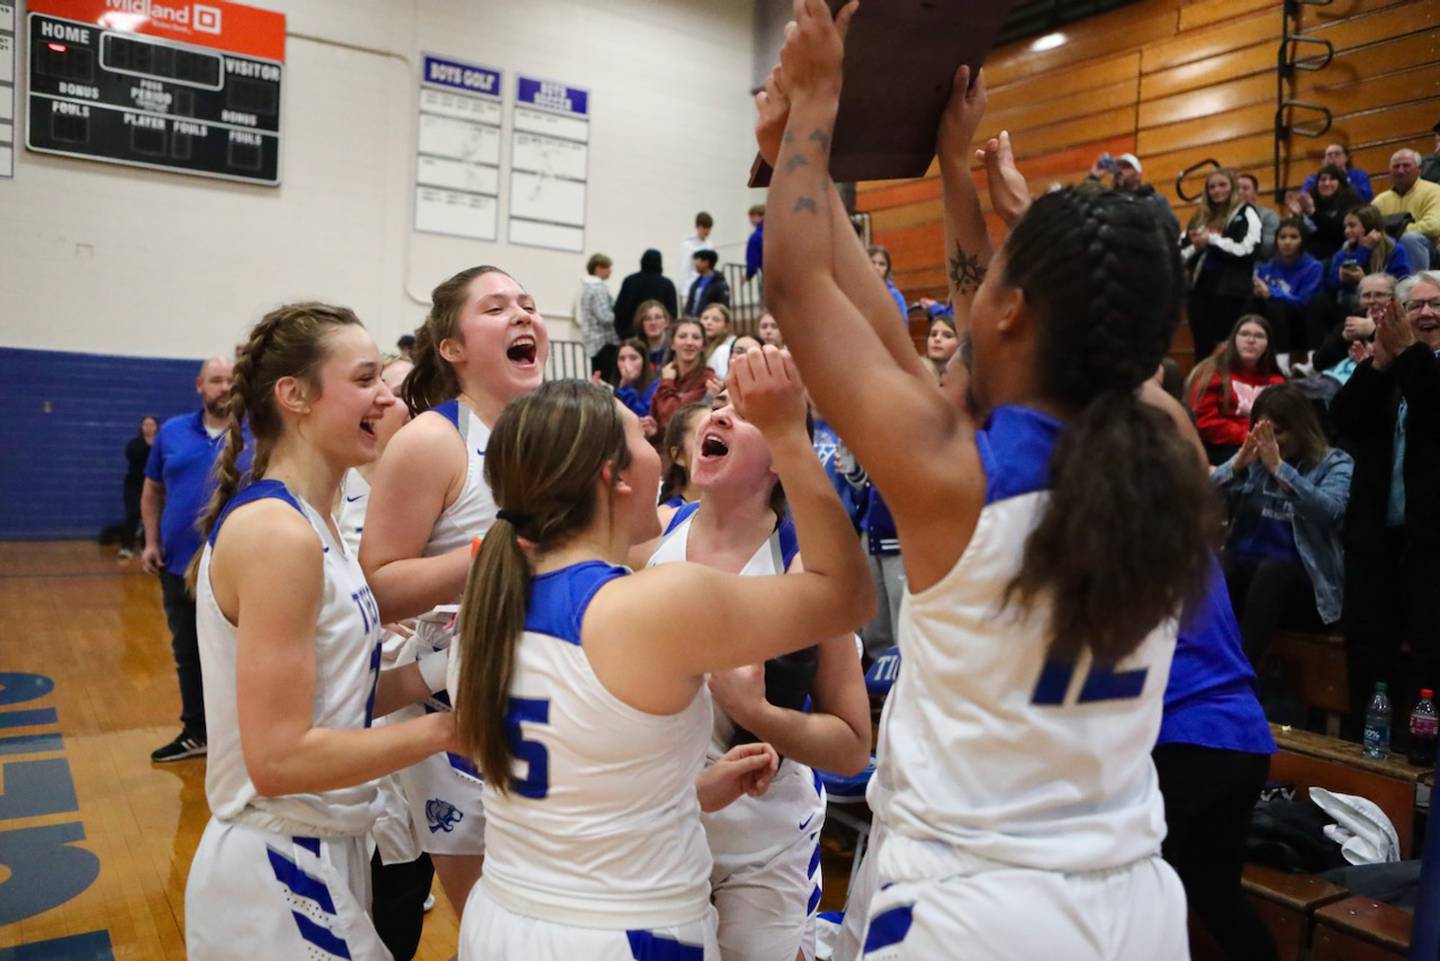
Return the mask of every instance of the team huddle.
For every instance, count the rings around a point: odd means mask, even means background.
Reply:
[[[826,171],[841,86],[843,35],[856,4],[832,17],[823,0],[798,0],[779,63],[757,101],[759,150],[774,168],[764,240],[766,299],[787,343],[737,354],[711,410],[700,417],[690,479],[700,496],[659,520],[660,458],[637,417],[600,384],[543,380],[547,327],[522,284],[498,267],[472,267],[439,284],[410,363],[386,364],[358,318],[346,309],[310,303],[277,308],[255,326],[236,361],[227,438],[192,572],[210,737],[206,790],[211,812],[185,891],[189,957],[389,959],[370,900],[372,849],[387,866],[428,855],[461,921],[461,959],[814,959],[825,797],[818,771],[856,773],[871,760],[870,712],[853,632],[871,616],[875,595],[862,546],[807,433],[807,412],[822,414],[885,497],[902,544],[907,584],[897,632],[904,665],[885,705],[868,796],[876,827],[834,956],[853,958],[1186,958],[1186,893],[1160,854],[1166,819],[1152,758],[1182,605],[1203,593],[1211,564],[1204,532],[1208,485],[1173,418],[1141,397],[1180,317],[1181,269],[1173,243],[1149,209],[1115,192],[1057,191],[1014,211],[1007,240],[993,252],[970,169],[985,89],[961,67],[938,134],[953,301],[963,342],[939,384],[912,345]]]

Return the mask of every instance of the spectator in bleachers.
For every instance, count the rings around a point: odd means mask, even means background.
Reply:
[[[1253,275],[1263,227],[1255,208],[1239,198],[1234,172],[1221,168],[1207,176],[1205,193],[1179,244],[1190,279],[1190,289],[1187,300],[1189,321],[1197,357],[1207,357],[1242,313],[1254,290]]]
[[[1421,179],[1434,183],[1440,184],[1440,122],[1431,127],[1435,138],[1435,151],[1421,159]]]
[[[1262,391],[1251,410],[1251,431],[1238,452],[1213,472],[1212,479],[1225,498],[1229,520],[1222,564],[1249,658],[1257,666],[1275,632],[1282,628],[1315,631],[1339,622],[1343,608],[1344,566],[1341,535],[1354,465],[1350,455],[1329,445],[1310,399],[1296,386],[1282,384]]]
[[[726,278],[716,270],[719,255],[712,249],[703,249],[696,252],[694,259],[697,277],[687,290],[684,312],[684,316],[697,317],[712,303],[717,303],[728,307],[730,300],[730,292]]]
[[[954,317],[950,315],[931,318],[926,344],[926,357],[938,382],[943,376],[946,367],[951,358],[961,346]]]
[[[748,214],[752,227],[752,231],[747,241],[746,254],[746,281],[751,280],[763,270],[763,235],[765,208],[764,204],[756,204],[750,208]]]
[[[619,380],[615,393],[616,397],[640,419],[641,427],[645,437],[654,441],[658,440],[659,428],[654,418],[650,416],[651,401],[659,385],[659,377],[648,357],[645,343],[637,339],[630,339],[621,344],[617,356],[617,365]]]
[[[1258,179],[1251,173],[1239,173],[1237,177],[1237,189],[1242,200],[1254,207],[1262,222],[1262,236],[1258,254],[1259,258],[1263,260],[1271,257],[1275,251],[1276,236],[1281,220],[1279,213],[1264,204],[1259,195]]]
[[[1134,153],[1123,153],[1113,158],[1104,153],[1098,158],[1087,176],[1087,180],[1102,184],[1105,173],[1112,174],[1112,189],[1134,195],[1152,205],[1160,216],[1168,235],[1178,237],[1180,233],[1180,226],[1167,198],[1142,180],[1143,167]]]
[[[120,531],[119,544],[119,558],[126,559],[132,558],[138,535],[143,537],[141,501],[145,478],[145,470],[159,425],[157,418],[148,415],[142,418],[137,435],[128,442],[125,451],[127,469],[123,485],[123,500],[125,511],[125,520]]]
[[[1358,343],[1366,345],[1373,339],[1377,326],[1378,316],[1386,310],[1394,298],[1396,280],[1389,273],[1368,273],[1358,284],[1358,309],[1333,326],[1312,356],[1312,367],[1318,373],[1322,373],[1343,385],[1353,373],[1358,362],[1350,357],[1352,345]]]
[[[715,378],[723,382],[728,375],[731,349],[736,339],[731,314],[726,306],[713,302],[700,313],[701,326],[705,333],[705,363],[714,373]]]
[[[705,335],[699,320],[684,317],[673,326],[670,356],[661,370],[661,383],[653,396],[650,412],[661,432],[665,431],[673,414],[681,407],[699,402],[705,398],[715,380],[714,372],[704,363],[704,347]]]
[[[1327,268],[1325,281],[1328,292],[1343,316],[1359,312],[1358,284],[1366,274],[1384,272],[1399,280],[1409,276],[1411,269],[1405,248],[1385,233],[1380,212],[1373,204],[1356,207],[1344,216],[1345,243],[1332,257]]]
[[[405,359],[413,361],[413,355],[416,339],[413,334],[408,333],[401,335],[397,340],[396,345],[397,355]]]
[[[762,314],[757,323],[757,332],[759,339],[762,343],[780,347],[784,346],[783,336],[777,321],[769,312]]]
[[[1387,680],[1395,694],[1397,717],[1405,717],[1406,703],[1421,685],[1434,686],[1437,680],[1437,646],[1440,642],[1440,605],[1434,602],[1435,587],[1440,578],[1440,432],[1440,270],[1415,274],[1397,286],[1396,300],[1378,320],[1371,359],[1362,361],[1332,403],[1330,411],[1343,443],[1356,459],[1352,492],[1345,521],[1345,631],[1354,717],[1363,717],[1364,704],[1377,680]],[[1400,651],[1407,644],[1414,663],[1407,665]]]
[[[612,386],[617,383],[616,359],[620,338],[618,334],[613,300],[605,282],[610,277],[613,267],[611,257],[598,253],[590,256],[586,267],[587,273],[576,301],[575,318],[580,329],[585,351],[590,360],[590,372],[600,374],[604,381]]]
[[[1211,463],[1217,465],[1225,462],[1239,450],[1249,433],[1251,411],[1258,396],[1268,387],[1284,382],[1271,345],[1272,339],[1268,323],[1262,316],[1251,314],[1239,318],[1227,339],[1209,356],[1196,365],[1186,383],[1186,405],[1193,417]]]
[[[694,486],[689,472],[698,446],[698,432],[711,410],[710,403],[694,403],[682,407],[675,411],[664,430],[662,446],[662,479],[657,508],[662,530],[666,528],[673,513],[682,505],[698,499],[701,493]]]
[[[1337,143],[1328,144],[1323,155],[1322,166],[1333,166],[1340,169],[1345,179],[1350,185],[1361,202],[1370,202],[1374,196],[1373,187],[1368,173],[1351,165],[1348,150],[1345,145]],[[1305,178],[1301,190],[1314,194],[1318,173]]]
[[[904,296],[893,282],[891,255],[886,247],[879,245],[871,245],[866,249],[872,264],[884,283],[891,297],[895,302],[902,321],[908,322],[908,310]]]
[[[636,310],[633,325],[636,330],[635,338],[641,341],[645,345],[649,362],[658,370],[663,364],[669,351],[670,339],[670,328],[674,317],[659,300],[647,300],[640,303]]]
[[[695,255],[701,250],[715,250],[714,245],[709,239],[713,226],[713,218],[705,211],[697,213],[695,220],[695,233],[682,241],[681,257],[678,268],[680,273],[678,288],[681,292],[688,291],[698,276],[698,272],[694,262]]]
[[[653,301],[661,305],[670,319],[678,315],[678,303],[675,285],[662,273],[662,257],[660,251],[650,248],[642,255],[639,271],[625,277],[615,301],[616,332],[622,340],[640,335],[636,328],[641,309],[647,303]]]
[[[1313,190],[1287,193],[1286,205],[1292,215],[1301,218],[1305,228],[1305,250],[1323,262],[1328,260],[1343,243],[1343,219],[1346,212],[1363,203],[1348,181],[1342,168],[1328,164],[1318,172]]]
[[[1415,150],[1404,148],[1392,154],[1390,165],[1390,189],[1375,197],[1374,204],[1385,218],[1406,221],[1399,239],[1406,252],[1412,271],[1429,270],[1434,246],[1440,239],[1440,185],[1419,179],[1421,157]]]
[[[1276,335],[1277,355],[1314,347],[1325,332],[1328,313],[1323,297],[1324,265],[1304,251],[1302,225],[1298,219],[1289,218],[1281,223],[1276,234],[1276,254],[1257,268],[1253,291],[1259,303],[1259,312],[1265,315]]]
[[[729,355],[732,361],[746,352],[751,349],[761,349],[763,345],[757,338],[749,335],[739,335],[732,342]]]

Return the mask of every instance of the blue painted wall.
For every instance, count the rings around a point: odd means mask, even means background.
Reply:
[[[202,360],[181,360],[0,348],[0,539],[92,538],[107,526],[123,521],[124,449],[146,414],[164,419],[199,408],[194,382]]]

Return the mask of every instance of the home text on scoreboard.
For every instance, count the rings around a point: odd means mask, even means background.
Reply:
[[[279,185],[283,61],[253,54],[254,37],[263,35],[265,53],[283,52],[284,17],[236,4],[214,3],[162,7],[164,19],[148,6],[149,20],[134,13],[115,14],[116,0],[32,0],[27,26],[30,76],[26,144],[30,150],[266,185]],[[248,29],[234,38],[227,36],[226,26],[243,24]],[[227,39],[242,50],[227,49]],[[278,43],[268,35],[278,30]]]

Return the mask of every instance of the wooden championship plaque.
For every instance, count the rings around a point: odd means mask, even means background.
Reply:
[[[847,33],[843,69],[844,81],[831,154],[830,175],[837,182],[923,177],[935,155],[936,133],[957,68],[968,63],[974,76],[982,64],[1009,10],[1011,0],[862,0]],[[769,186],[772,169],[757,155],[749,181],[751,187]],[[843,0],[827,0],[833,11],[843,5]]]

